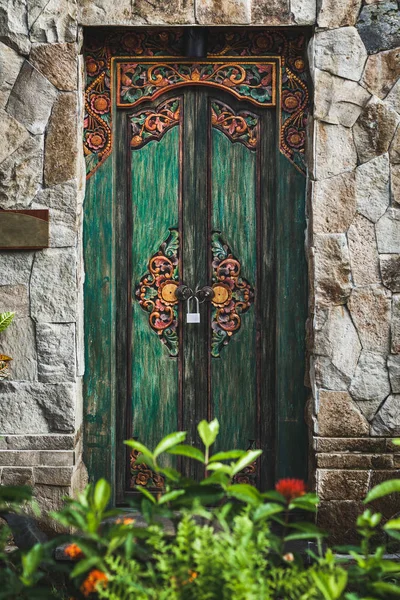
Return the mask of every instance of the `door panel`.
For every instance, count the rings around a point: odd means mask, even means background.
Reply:
[[[267,442],[260,427],[261,405],[271,403],[271,397],[261,397],[261,377],[267,378],[270,367],[263,356],[260,341],[266,325],[260,318],[258,298],[262,288],[271,286],[271,272],[260,273],[261,256],[267,249],[268,230],[262,231],[261,205],[266,202],[267,188],[263,185],[269,169],[273,168],[273,160],[264,161],[263,148],[269,147],[273,131],[271,111],[247,110],[245,104],[217,90],[196,87],[181,90],[179,96],[141,106],[139,110],[125,114],[128,123],[129,143],[125,151],[130,153],[131,276],[131,345],[128,359],[131,363],[129,434],[153,447],[163,435],[178,428],[188,431],[188,443],[198,444],[197,425],[201,419],[219,418],[221,426],[218,448],[266,447]],[[187,308],[195,308],[195,303],[178,302],[175,292],[178,284],[184,283],[194,290],[212,284],[216,295],[213,300],[200,305],[200,324],[186,324]],[[139,468],[132,456],[130,484],[153,486],[158,483],[145,467]],[[254,466],[253,480],[261,474]]]
[[[240,276],[245,277],[254,290],[257,279],[257,152],[255,148],[250,149],[241,143],[233,143],[231,137],[212,126],[211,196],[211,230],[221,232],[220,237],[240,264]],[[219,448],[246,448],[259,443],[259,436],[256,430],[257,416],[257,391],[256,318],[254,302],[252,298],[250,309],[243,315],[239,314],[240,324],[233,325],[240,328],[236,331],[213,331],[213,338],[222,337],[223,342],[217,343],[218,349],[213,351],[218,357],[211,357],[211,380],[212,414],[220,420],[221,428],[219,439]],[[214,316],[213,327],[218,326]]]

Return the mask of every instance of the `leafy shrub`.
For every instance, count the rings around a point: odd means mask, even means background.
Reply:
[[[200,423],[198,429],[204,447],[203,451],[184,444],[186,433],[178,432],[168,435],[152,450],[134,440],[126,442],[138,455],[137,461],[163,477],[166,488],[156,495],[139,485],[130,512],[108,508],[112,490],[105,479],[89,486],[75,499],[67,499],[65,507],[52,517],[75,532],[54,542],[68,541],[64,552],[72,560],[67,566],[53,563],[52,572],[66,570],[65,588],[72,586],[66,598],[102,598],[110,600],[276,600],[388,600],[400,597],[400,565],[384,558],[385,547],[374,542],[381,529],[381,515],[368,509],[356,520],[361,545],[343,548],[353,558],[344,565],[331,549],[323,550],[325,534],[312,521],[319,499],[313,494],[307,493],[303,482],[296,480],[280,480],[273,491],[262,493],[246,483],[234,483],[234,478],[259,457],[259,450],[210,453],[219,429],[218,421]],[[50,560],[53,547],[51,543],[37,545],[22,556],[21,563],[13,567],[15,574],[9,581],[19,590],[8,598],[45,597],[51,586],[40,596],[34,595],[47,579],[43,573]],[[183,476],[165,460],[169,456],[182,456],[202,464],[205,478],[199,482]],[[366,498],[366,504],[386,494],[400,491],[400,479],[375,487]],[[392,520],[384,525],[384,531],[396,540],[400,537],[400,520]],[[312,542],[314,550],[301,555],[291,545]]]

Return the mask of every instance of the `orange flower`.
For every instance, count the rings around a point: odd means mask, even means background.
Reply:
[[[283,555],[283,559],[288,562],[293,562],[294,560],[294,555],[291,553],[285,553],[287,554]]]
[[[103,572],[97,569],[93,569],[88,575],[81,585],[81,591],[85,597],[88,597],[91,593],[95,592],[100,583],[103,587],[106,587],[108,579],[107,575]]]
[[[126,517],[124,518],[119,518],[116,520],[116,524],[130,525],[134,523],[135,521],[135,519],[134,518]]]
[[[305,484],[303,480],[287,478],[288,479],[282,479],[277,482],[275,486],[275,490],[285,497],[288,503],[289,502],[294,499],[304,495],[306,492],[306,488]]]
[[[76,543],[73,543],[69,545],[64,549],[64,553],[72,559],[79,559],[83,558],[84,554],[80,548]]]

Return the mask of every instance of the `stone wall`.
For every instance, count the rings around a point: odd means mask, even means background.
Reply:
[[[81,257],[81,237],[84,184],[81,147],[83,70],[80,52],[84,26],[203,25],[249,26],[316,25],[316,31],[309,48],[310,66],[315,88],[314,118],[310,125],[309,158],[310,189],[308,243],[310,282],[309,350],[311,357],[310,380],[313,399],[312,417],[316,463],[316,487],[323,500],[319,521],[336,523],[342,529],[360,507],[361,498],[371,486],[400,468],[400,459],[389,439],[400,432],[400,125],[400,21],[398,4],[393,0],[321,0],[316,8],[314,0],[177,0],[149,2],[144,0],[0,0],[0,208],[50,208],[50,248],[39,252],[9,252],[0,254],[0,310],[16,310],[17,320],[1,339],[1,350],[14,357],[11,380],[0,384],[0,468],[3,483],[33,483],[43,508],[55,507],[63,494],[84,482],[84,469],[80,459],[81,379],[83,374],[82,289],[84,273]],[[388,516],[392,508],[389,502],[383,508]]]
[[[313,151],[310,155],[309,259],[310,277],[311,379],[314,403],[314,448],[316,452],[316,488],[324,502],[319,515],[321,524],[333,526],[339,533],[351,525],[368,489],[383,478],[391,476],[400,465],[400,458],[391,442],[391,437],[400,434],[400,349],[399,338],[400,306],[400,50],[400,14],[397,2],[334,2],[323,0],[317,16],[318,28],[309,47],[310,66],[315,88],[313,135]],[[387,517],[396,509],[389,503],[379,507]]]

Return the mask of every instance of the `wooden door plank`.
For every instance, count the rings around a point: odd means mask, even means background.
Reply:
[[[304,411],[307,393],[304,383],[305,369],[305,326],[307,315],[307,267],[304,248],[306,223],[305,218],[305,177],[283,156],[279,154],[277,179],[278,189],[276,214],[277,278],[277,317],[276,382],[276,409],[277,413],[276,432],[276,469],[277,477],[307,477],[307,456],[308,452],[307,431]]]
[[[85,373],[83,383],[83,392],[85,400],[84,423],[84,460],[91,481],[104,477],[114,482],[113,437],[114,429],[113,414],[113,387],[115,362],[114,341],[115,310],[113,294],[114,282],[113,259],[113,215],[112,192],[112,164],[109,160],[101,166],[87,183],[83,237],[85,268],[84,299],[85,334]]]
[[[192,288],[208,284],[208,253],[207,242],[208,238],[207,223],[207,178],[206,174],[207,156],[207,96],[200,88],[185,89],[183,148],[182,236],[182,247],[183,281]],[[183,324],[182,386],[183,396],[183,428],[189,432],[189,443],[199,443],[197,432],[197,423],[207,417],[208,344],[209,336],[208,308],[203,304],[200,308],[201,316],[201,324]]]
[[[162,437],[178,428],[178,366],[177,359],[170,356],[166,347],[149,325],[149,314],[142,309],[134,295],[140,280],[148,271],[149,261],[169,235],[171,228],[178,229],[179,167],[179,126],[167,131],[161,141],[151,141],[139,150],[133,151],[131,159],[132,235],[132,358],[132,434],[145,444],[154,447]]]
[[[211,224],[212,230],[221,232],[221,239],[228,244],[234,256],[241,264],[241,274],[255,289],[257,278],[257,257],[256,216],[257,190],[256,173],[257,159],[256,152],[239,143],[234,143],[223,133],[213,127],[211,132],[212,142],[212,159],[211,163],[212,195]],[[246,449],[258,441],[257,429],[257,391],[256,320],[254,303],[246,314],[241,315],[241,329],[231,337],[228,344],[221,349],[219,358],[211,358],[211,390],[213,414],[220,422],[220,433],[218,444],[219,449],[236,448]]]

